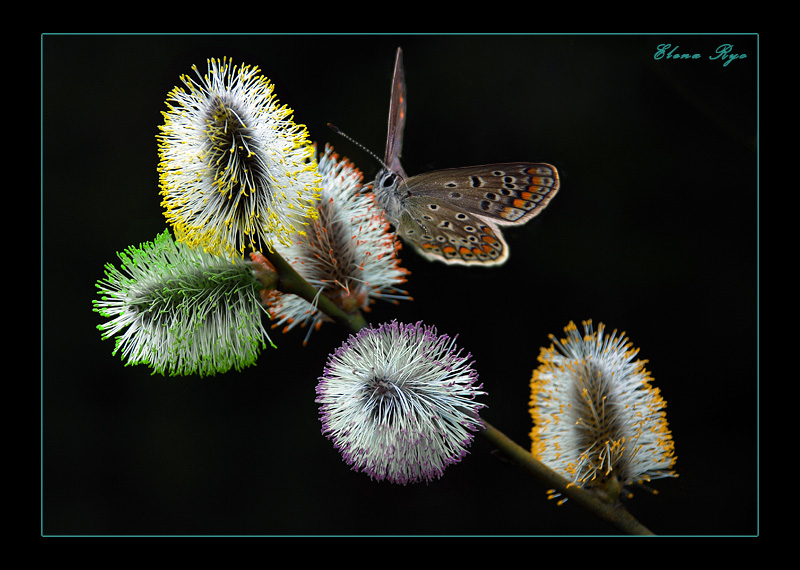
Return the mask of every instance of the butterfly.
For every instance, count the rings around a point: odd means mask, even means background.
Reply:
[[[409,177],[400,163],[407,104],[401,48],[397,48],[391,93],[389,120],[384,164],[372,184],[372,190],[378,203],[402,240],[410,244],[427,259],[453,264],[488,266],[503,264],[509,257],[509,249],[499,226],[518,226],[524,224],[543,210],[559,189],[559,177],[555,167],[548,164],[526,162],[484,165],[437,170]]]

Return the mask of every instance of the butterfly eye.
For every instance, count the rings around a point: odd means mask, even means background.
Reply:
[[[389,188],[395,185],[397,179],[397,175],[392,172],[388,172],[381,181],[381,188]]]

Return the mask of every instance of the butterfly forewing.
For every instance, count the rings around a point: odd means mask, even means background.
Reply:
[[[415,176],[407,180],[407,185],[412,196],[427,196],[444,198],[453,208],[488,218],[501,225],[521,225],[541,212],[557,192],[559,187],[558,171],[551,165],[542,163],[510,163],[457,168],[440,170]]]
[[[384,163],[391,171],[405,178],[405,173],[399,160],[402,150],[404,128],[406,113],[406,92],[403,69],[402,56],[402,50],[398,47],[397,51],[392,85],[386,149]]]

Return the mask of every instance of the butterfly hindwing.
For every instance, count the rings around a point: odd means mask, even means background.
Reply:
[[[494,223],[480,216],[454,209],[445,202],[433,198],[412,196],[405,201],[406,209],[401,218],[396,232],[407,243],[411,243],[421,254],[428,258],[448,263],[493,265],[503,263],[508,255],[508,247],[501,233]]]
[[[455,208],[491,219],[499,225],[521,225],[541,212],[558,191],[559,181],[556,168],[546,163],[509,163],[445,169],[417,175],[406,181],[412,196],[442,197]]]

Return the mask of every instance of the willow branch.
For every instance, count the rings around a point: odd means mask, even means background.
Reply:
[[[555,489],[587,511],[606,521],[624,532],[634,535],[652,535],[653,533],[639,522],[618,502],[610,503],[602,500],[600,495],[587,491],[573,484],[538,460],[527,450],[523,448],[481,418],[485,427],[481,433],[504,453],[507,457],[550,487]]]
[[[587,511],[604,520],[626,533],[638,535],[652,535],[653,533],[639,522],[618,502],[608,502],[603,500],[599,494],[587,491],[573,484],[538,460],[527,450],[517,444],[504,434],[482,419],[485,428],[480,432],[511,460],[551,488],[555,489]],[[274,267],[278,276],[275,288],[282,292],[296,295],[306,300],[354,334],[367,325],[366,321],[360,311],[349,313],[343,310],[329,299],[322,295],[295,270],[279,253],[266,251],[262,254]]]
[[[275,288],[284,293],[294,294],[304,299],[338,323],[353,333],[355,333],[368,324],[359,310],[349,313],[343,310],[315,288],[301,276],[294,269],[278,252],[270,252],[267,247],[261,254],[275,267],[278,274],[278,280]]]

